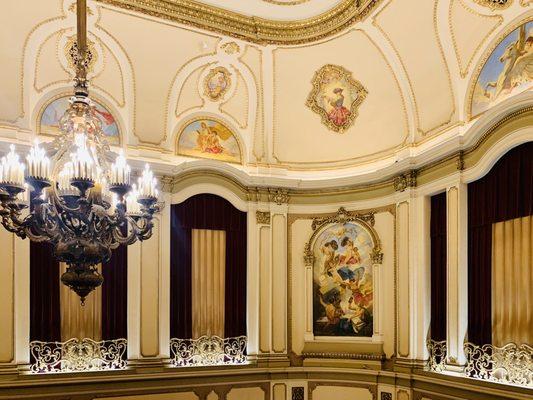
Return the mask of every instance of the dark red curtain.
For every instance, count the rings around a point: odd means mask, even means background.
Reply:
[[[446,192],[431,197],[430,231],[431,261],[431,323],[430,330],[432,339],[438,341],[446,340],[447,302],[447,205]]]
[[[171,206],[171,277],[170,287],[171,293],[170,310],[171,314],[170,327],[171,337],[190,338],[192,333],[191,275],[191,229],[203,229],[222,230],[226,232],[225,337],[246,335],[247,241],[247,214],[237,209],[228,201],[218,196],[209,194],[202,194],[191,197],[182,203]]]
[[[511,150],[500,159],[486,176],[468,185],[468,335],[469,341],[479,345],[492,343],[492,314],[491,299],[492,263],[491,259],[492,251],[492,224],[511,219],[527,216],[533,214],[533,142],[528,142]]]
[[[59,290],[60,280],[60,273],[59,262],[53,257],[53,250],[50,244],[44,243],[30,242],[30,341],[61,341],[60,304]]]
[[[127,273],[127,247],[122,245],[113,251],[111,258],[108,262],[102,264],[102,273],[104,280],[102,287],[102,340],[110,340],[122,338],[127,338],[127,286],[128,282]]]

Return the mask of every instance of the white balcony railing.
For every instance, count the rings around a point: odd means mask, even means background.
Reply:
[[[533,347],[527,344],[517,345],[513,343],[509,343],[502,347],[488,345],[479,346],[468,342],[464,344],[464,350],[466,358],[466,364],[462,372],[465,377],[519,386],[533,388]],[[427,347],[429,352],[428,369],[434,372],[446,372],[446,341],[437,342],[433,340],[427,340]]]
[[[32,357],[32,362],[30,366],[30,372],[35,373],[54,373],[79,372],[124,369],[127,363],[126,359],[127,339],[121,339],[101,341],[97,342],[87,338],[83,339],[74,338],[64,342],[48,342],[34,341],[30,342],[30,353]]]
[[[172,364],[177,367],[205,366],[226,365],[238,365],[247,363],[246,351],[247,345],[247,337],[243,336],[226,338],[221,338],[217,336],[203,336],[197,339],[182,339],[174,338],[170,340],[170,354]]]
[[[502,383],[529,387],[533,387],[533,347],[526,344],[518,346],[512,342],[502,347],[498,347],[491,345],[478,346],[471,343],[465,343],[465,353],[467,361],[464,372],[466,376],[473,378],[487,380]]]
[[[429,370],[436,372],[440,372],[444,371],[447,354],[447,341],[436,341],[432,339],[428,339],[427,344],[429,355],[428,366]]]

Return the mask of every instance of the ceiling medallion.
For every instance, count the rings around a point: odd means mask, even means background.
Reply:
[[[78,63],[79,53],[77,41],[76,36],[73,35],[67,39],[64,50],[66,59],[69,67],[72,71],[76,71],[76,66]],[[98,59],[98,55],[95,49],[94,41],[87,40],[87,47],[85,53],[84,67],[85,67],[88,74],[90,74],[94,71],[94,67]]]
[[[224,67],[219,66],[215,68],[211,69],[204,79],[204,94],[212,101],[218,101],[224,98],[224,96],[230,87],[231,85],[231,73]]]
[[[474,2],[483,6],[488,7],[494,10],[495,9],[504,9],[510,6],[512,2],[512,0],[474,0]]]
[[[324,124],[330,129],[339,133],[343,133],[346,129],[352,125],[358,114],[357,110],[366,97],[368,93],[361,83],[354,79],[349,71],[340,66],[328,64],[324,66],[316,72],[312,82],[313,87],[308,97],[306,104],[311,110],[320,115]]]
[[[225,53],[229,55],[238,53],[240,52],[240,48],[237,43],[233,42],[227,42],[229,43],[224,43],[221,47],[224,51]]]

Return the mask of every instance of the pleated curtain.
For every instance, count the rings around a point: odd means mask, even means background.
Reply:
[[[493,246],[494,224],[533,215],[533,142],[528,142],[512,149],[503,156],[483,178],[468,184],[468,341],[478,345],[491,344],[493,339],[494,314],[493,310],[494,306],[492,294],[494,290],[493,267],[494,250]],[[511,279],[517,280],[523,279],[531,271],[525,272],[526,265],[515,264]]]
[[[532,271],[533,263],[533,243],[532,216],[527,216],[493,224],[492,249],[492,341],[493,345],[501,347],[508,343],[529,344],[533,343],[533,275]]]
[[[87,296],[85,306],[81,306],[79,297],[67,287],[61,284],[60,277],[66,266],[59,263],[54,257],[52,247],[46,243],[30,242],[30,341],[36,340],[48,342],[63,341],[73,338],[90,338],[94,340],[127,338],[127,248],[123,246],[113,250],[111,259],[100,267],[104,280],[103,285]]]
[[[61,326],[61,340],[66,341],[72,338],[89,338],[97,341],[101,341],[102,315],[102,291],[101,287],[97,288],[86,297],[84,306],[81,303],[80,298],[76,293],[66,286],[61,284],[60,287],[60,304]],[[64,273],[68,267],[65,263],[60,263],[60,274]],[[99,264],[98,271],[101,272],[102,268]]]
[[[192,324],[192,338],[198,338],[204,335],[224,337],[225,307],[225,274],[226,232],[220,230],[192,229],[192,313],[193,317]]]
[[[224,307],[224,322],[223,337],[234,337],[246,334],[247,274],[247,214],[238,210],[228,201],[218,196],[210,194],[201,194],[192,197],[179,204],[171,205],[170,284],[170,333],[172,338],[193,338],[193,308],[193,296],[198,295],[193,293],[194,281],[193,276],[193,230],[212,230],[225,232],[224,283],[223,300],[220,305]]]

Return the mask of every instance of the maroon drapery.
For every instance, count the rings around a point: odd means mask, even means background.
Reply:
[[[446,192],[431,197],[430,233],[431,247],[431,323],[430,330],[432,339],[438,341],[446,340],[447,301],[447,205]]]
[[[492,292],[491,288],[492,276],[492,224],[507,220],[531,215],[533,211],[533,142],[528,142],[511,150],[500,159],[486,176],[468,185],[468,341],[479,345],[492,343]]]
[[[44,243],[30,242],[30,341],[61,341],[60,302],[59,292],[60,278],[60,272],[59,263],[53,255],[53,251],[52,246],[48,243]]]
[[[192,251],[191,234],[192,229],[203,229],[222,230],[226,231],[225,335],[227,337],[245,335],[246,330],[247,244],[247,220],[246,213],[238,210],[228,201],[218,196],[210,194],[202,194],[191,197],[182,203],[171,206],[171,249],[170,260],[171,264],[170,281],[171,296],[170,305],[170,331],[171,337],[184,338],[192,338],[192,304],[191,279]]]
[[[111,258],[108,262],[102,264],[102,273],[104,280],[102,287],[102,340],[110,340],[122,338],[127,338],[127,285],[128,281],[127,276],[127,246],[121,245],[117,249],[113,250]]]

